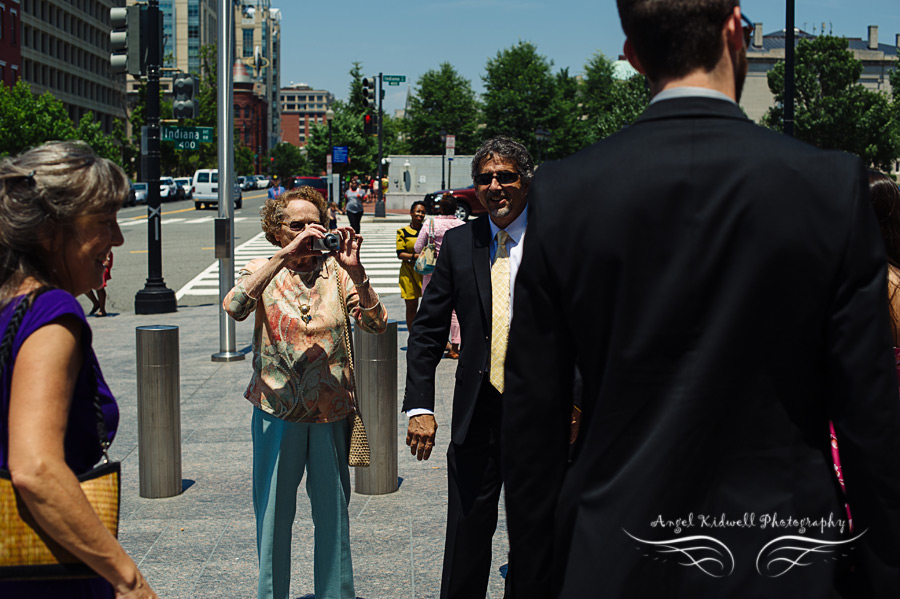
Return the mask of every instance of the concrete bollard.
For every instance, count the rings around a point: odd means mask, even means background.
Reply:
[[[139,492],[141,497],[150,498],[171,497],[182,493],[182,473],[180,415],[180,360],[178,326],[154,325],[136,327],[137,382],[139,454]]]
[[[354,352],[355,373],[361,414],[365,424],[371,452],[369,468],[356,468],[355,489],[357,493],[371,495],[392,493],[398,490],[397,424],[398,420],[397,395],[397,321],[389,321],[386,332],[380,335],[367,334],[358,327],[354,327]]]

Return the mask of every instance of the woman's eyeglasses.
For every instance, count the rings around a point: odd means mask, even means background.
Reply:
[[[279,225],[286,225],[292,231],[296,232],[300,232],[304,230],[306,225],[311,224],[304,221],[291,221],[290,223],[286,222],[280,222]]]
[[[474,182],[479,185],[484,186],[490,185],[495,177],[500,185],[505,185],[513,183],[518,180],[520,176],[518,172],[502,171],[501,172],[489,173],[480,173],[474,177]]]

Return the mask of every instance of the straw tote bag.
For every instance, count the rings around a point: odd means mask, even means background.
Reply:
[[[342,282],[339,271],[336,267],[333,272],[337,282],[339,295],[344,318],[343,339],[349,362],[350,371],[351,396],[353,401],[354,413],[351,417],[351,426],[350,447],[348,461],[350,467],[368,467],[370,463],[370,449],[364,423],[361,416],[358,400],[353,357],[352,341],[350,337],[350,321]]]
[[[91,578],[98,577],[96,573],[53,540],[38,525],[12,484],[8,470],[0,469],[0,580],[57,579]],[[118,533],[120,498],[120,463],[109,461],[107,452],[109,444],[99,398],[95,392],[93,400],[98,435],[103,456],[101,463],[89,471],[77,477],[83,492],[104,526],[116,538]],[[23,298],[15,309],[0,343],[0,369],[9,361],[15,337],[26,313],[37,296],[45,290],[40,290]]]

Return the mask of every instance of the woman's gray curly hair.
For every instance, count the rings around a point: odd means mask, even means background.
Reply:
[[[16,157],[5,158],[0,163],[0,307],[9,301],[26,278],[31,277],[44,285],[54,285],[52,270],[41,261],[43,243],[64,232],[81,215],[113,212],[121,207],[129,192],[129,182],[123,170],[109,160],[99,157],[86,143],[78,141],[52,141],[27,151]]]

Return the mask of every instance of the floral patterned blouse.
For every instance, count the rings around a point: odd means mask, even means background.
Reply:
[[[253,375],[244,396],[257,407],[279,418],[293,422],[326,423],[345,419],[354,412],[350,390],[350,370],[343,339],[344,319],[334,275],[340,276],[345,293],[348,311],[364,331],[379,334],[386,330],[387,313],[380,299],[374,307],[366,309],[359,307],[358,293],[348,273],[332,257],[319,269],[308,272],[296,271],[286,268],[279,271],[256,301],[248,295],[243,285],[245,278],[267,263],[267,259],[254,259],[239,272],[239,281],[224,299],[223,308],[231,316],[240,322],[255,312],[255,324],[253,338]]]

